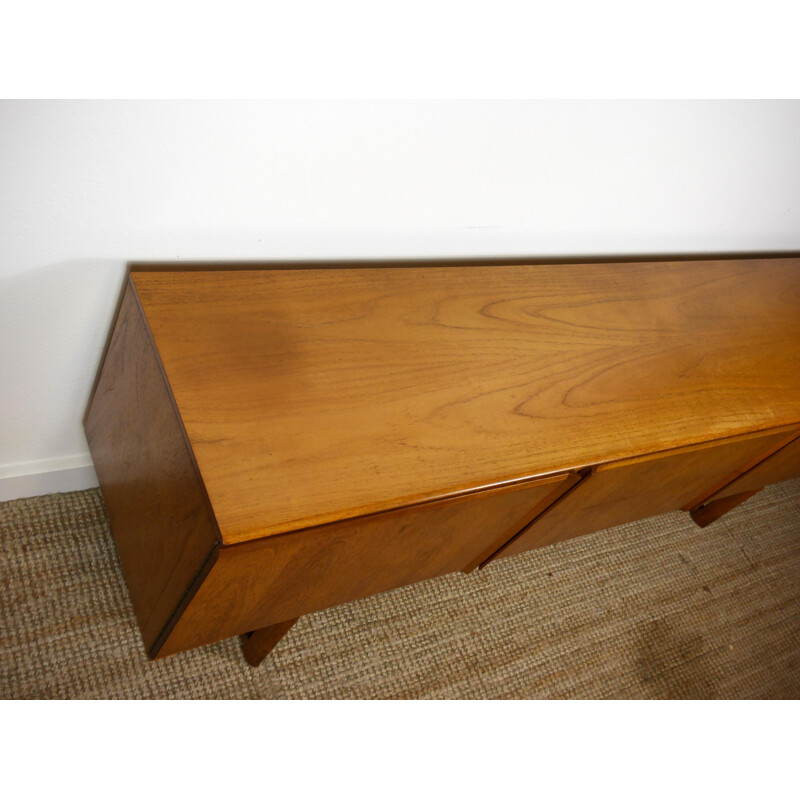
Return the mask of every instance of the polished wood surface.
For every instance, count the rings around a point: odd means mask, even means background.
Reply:
[[[681,507],[683,511],[692,511],[702,504],[707,502],[712,496],[718,496],[718,493],[755,467],[761,464],[788,444],[800,436],[800,429],[796,426],[790,426],[775,432],[776,434],[783,431],[785,435],[777,435],[770,438],[768,447],[764,450],[755,454],[752,458],[742,461],[735,471],[729,474],[713,484],[708,484],[700,494]]]
[[[757,491],[770,484],[777,483],[794,478],[800,477],[800,437],[795,439],[770,456],[721,489],[707,500],[712,501],[733,495],[751,491]]]
[[[794,478],[800,477],[800,438],[794,438],[779,449],[746,470],[741,470],[735,477],[712,494],[707,495],[702,504],[697,504],[690,509],[693,520],[701,527],[705,527],[750,498],[765,486]]]
[[[712,523],[756,494],[761,490],[756,489],[720,498],[709,502],[692,510],[691,515],[694,522],[700,527],[705,527]]]
[[[247,663],[254,667],[258,666],[295,624],[298,619],[292,619],[268,627],[262,628],[242,636],[242,651]]]
[[[220,548],[208,576],[202,581],[158,653],[167,655],[252,630],[267,627],[309,613],[444,574],[466,569],[497,549],[579,478],[571,472],[515,485],[311,529]]]
[[[598,466],[589,477],[499,551],[495,557],[500,558],[628,522],[679,509],[690,499],[707,487],[736,472],[738,466],[751,460],[759,454],[769,452],[774,441],[786,441],[787,430],[776,432],[751,434],[736,438],[689,447]]]
[[[371,269],[136,272],[132,275],[226,545],[238,543],[538,475],[624,459],[699,442],[800,422],[800,258],[745,260]]]
[[[703,525],[765,484],[800,474],[800,438],[787,445],[800,424],[800,261],[795,257],[616,263],[172,271],[133,270],[86,420],[86,430],[124,571],[148,653],[156,658],[243,633],[246,659],[257,664],[299,616],[336,605],[606,527],[682,507]]]
[[[150,651],[174,615],[189,585],[195,580],[219,543],[216,524],[186,441],[133,290],[127,288],[97,387],[86,418],[86,432],[120,559],[146,649]]]

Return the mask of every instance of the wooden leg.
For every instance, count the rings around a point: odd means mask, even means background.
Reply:
[[[242,641],[243,654],[247,663],[254,667],[258,666],[296,622],[297,618],[253,631],[241,637]]]
[[[695,523],[701,527],[705,527],[713,522],[749,498],[757,493],[760,489],[746,492],[719,499],[697,507],[691,510],[691,516]]]

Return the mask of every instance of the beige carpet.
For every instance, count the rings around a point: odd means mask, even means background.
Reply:
[[[669,514],[508,559],[477,574],[447,576],[303,618],[259,669],[245,665],[236,638],[153,663],[144,656],[98,490],[0,503],[0,695],[5,698],[800,698],[800,480],[772,487],[703,531],[684,514]]]

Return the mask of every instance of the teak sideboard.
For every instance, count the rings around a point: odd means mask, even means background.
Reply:
[[[87,414],[85,429],[147,654],[154,659],[241,634],[247,662],[257,664],[301,615],[458,570],[466,572],[519,552],[679,508],[705,526],[767,484],[800,476],[800,257],[537,264],[189,268],[133,264]]]

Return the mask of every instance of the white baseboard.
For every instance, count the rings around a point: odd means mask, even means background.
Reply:
[[[67,458],[0,466],[0,502],[59,492],[76,491],[99,486],[98,481],[89,456],[76,456]]]

